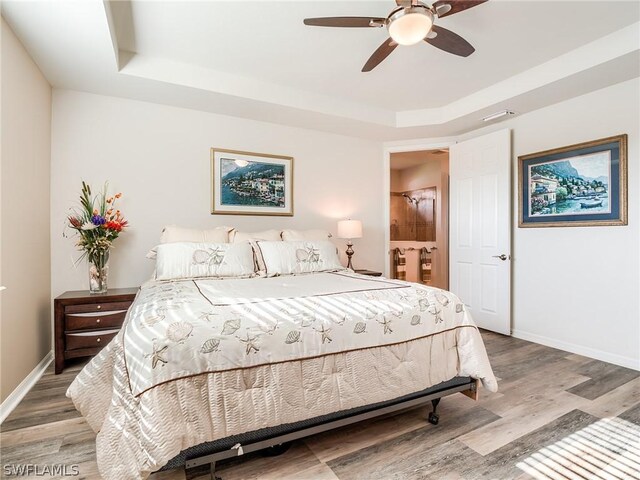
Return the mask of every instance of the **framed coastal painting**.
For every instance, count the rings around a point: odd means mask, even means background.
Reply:
[[[616,136],[519,157],[519,227],[607,226],[627,225],[627,135]]]
[[[293,157],[211,148],[212,180],[212,214],[293,216]]]

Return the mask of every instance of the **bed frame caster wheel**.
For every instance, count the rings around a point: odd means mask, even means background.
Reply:
[[[428,418],[428,422],[434,425],[438,425],[439,419],[439,415],[433,412],[430,412]]]
[[[440,397],[432,400],[433,411],[429,413],[428,418],[428,422],[434,425],[437,425],[439,421],[439,417],[437,413],[436,412],[437,407],[440,401]]]

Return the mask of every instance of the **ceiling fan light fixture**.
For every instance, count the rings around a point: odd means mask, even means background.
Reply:
[[[433,25],[433,15],[431,11],[424,6],[419,5],[410,7],[398,9],[389,16],[387,26],[390,36],[397,44],[406,46],[416,44],[422,41],[429,33]]]

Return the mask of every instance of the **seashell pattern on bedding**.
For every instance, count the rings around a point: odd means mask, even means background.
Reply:
[[[148,283],[141,289],[119,333],[79,374],[66,393],[96,433],[97,466],[104,480],[145,479],[185,448],[258,429],[309,419],[341,410],[389,400],[430,387],[457,375],[478,378],[491,391],[498,389],[479,332],[462,303],[454,295],[433,288],[345,273],[323,273],[291,277],[193,282]],[[418,301],[427,297],[434,311],[422,312]],[[446,307],[434,296],[438,292],[450,299]]]
[[[220,344],[220,339],[215,338],[211,338],[203,343],[203,344],[200,351],[203,353],[210,353],[218,350],[218,348]]]
[[[393,280],[365,277],[348,272],[328,272],[314,274],[253,279],[211,280],[184,280],[167,283],[151,282],[143,286],[128,314],[124,330],[124,348],[132,392],[136,395],[168,381],[205,372],[222,371],[313,357],[402,342],[433,335],[450,329],[475,328],[462,303],[452,293],[431,287]]]

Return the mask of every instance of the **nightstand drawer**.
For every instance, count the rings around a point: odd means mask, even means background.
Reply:
[[[96,312],[120,310],[127,310],[130,306],[132,302],[106,302],[102,303],[96,303],[86,304],[70,305],[66,306],[64,310],[66,314],[77,313],[85,313]]]
[[[71,350],[98,347],[102,347],[110,342],[117,334],[119,330],[117,329],[109,329],[109,330],[85,332],[79,333],[69,333],[65,334],[66,350]]]
[[[111,311],[107,310],[102,312],[78,313],[65,315],[65,328],[68,331],[103,328],[121,327],[127,312],[127,310],[119,310]]]

